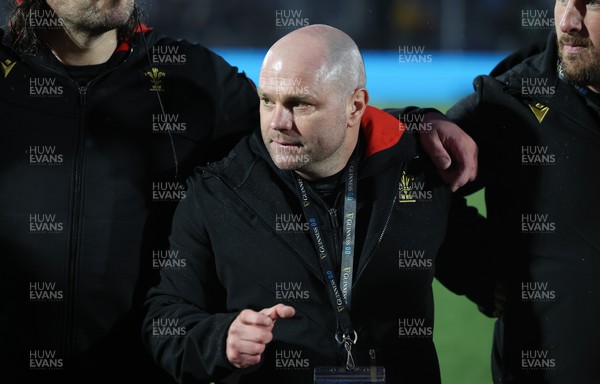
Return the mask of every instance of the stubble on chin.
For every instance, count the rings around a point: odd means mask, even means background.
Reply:
[[[562,37],[558,44],[559,52],[559,56],[565,78],[571,83],[580,86],[586,86],[600,84],[600,50],[592,45],[588,40],[582,38],[570,37]],[[567,42],[572,43],[579,43],[585,46],[585,51],[580,53],[574,54],[565,52],[562,45]]]
[[[110,1],[111,6],[103,9],[95,9],[91,8],[82,16],[75,20],[78,29],[85,30],[92,32],[103,32],[119,28],[127,24],[134,10],[134,0],[129,0],[124,2],[120,1]]]

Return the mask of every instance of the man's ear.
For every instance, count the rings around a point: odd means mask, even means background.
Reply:
[[[364,112],[368,104],[369,98],[368,91],[364,88],[357,88],[350,97],[348,124],[350,126],[360,125],[361,119]]]

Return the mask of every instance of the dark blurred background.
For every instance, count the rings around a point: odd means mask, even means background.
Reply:
[[[548,10],[551,15],[554,2],[549,0],[530,0],[526,1],[508,0],[262,0],[258,1],[240,0],[141,0],[145,13],[147,23],[169,35],[185,38],[210,46],[231,47],[268,47],[291,28],[277,26],[277,11],[293,12],[294,16],[286,19],[307,19],[310,24],[323,23],[335,26],[345,31],[353,37],[361,49],[389,49],[404,44],[421,44],[432,50],[457,51],[468,50],[505,51],[545,35],[545,28],[523,28],[522,23],[523,10]],[[5,5],[0,11],[0,15],[4,21],[13,0],[5,0]]]
[[[504,51],[546,35],[545,28],[526,28],[522,26],[523,12],[530,10],[548,10],[551,16],[554,2],[547,0],[512,1],[508,0],[262,0],[258,1],[238,0],[145,0],[145,7],[149,23],[169,34],[199,41],[208,46],[247,47],[268,47],[278,38],[291,30],[282,26],[286,17],[291,24],[305,18],[310,24],[325,23],[342,29],[353,37],[361,49],[389,49],[405,44],[420,44],[431,50],[455,51],[468,50]]]
[[[403,44],[421,44],[432,50],[456,51],[465,50],[509,50],[523,43],[546,35],[544,28],[523,28],[522,23],[523,10],[548,10],[551,16],[554,2],[547,0],[512,1],[508,0],[264,0],[259,1],[237,0],[145,0],[145,5],[149,23],[172,35],[186,37],[210,46],[264,47],[270,45],[290,29],[277,26],[277,20],[292,15],[289,19],[307,19],[310,24],[323,23],[335,26],[345,31],[353,37],[361,49],[391,49]]]

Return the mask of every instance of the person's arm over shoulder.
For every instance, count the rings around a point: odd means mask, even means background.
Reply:
[[[464,196],[484,188],[487,182],[486,179],[490,177],[488,169],[489,167],[489,159],[492,154],[491,150],[495,140],[493,136],[495,134],[491,128],[496,122],[492,120],[499,118],[498,113],[492,114],[494,110],[492,106],[487,105],[483,102],[485,89],[484,84],[486,77],[482,76],[478,76],[474,81],[474,91],[461,99],[445,113],[445,117],[461,128],[468,135],[473,139],[477,146],[477,178],[459,192]],[[492,79],[487,78],[489,82]]]
[[[477,146],[473,139],[458,126],[436,109],[432,108],[421,108],[410,106],[400,109],[386,109],[387,113],[392,113],[405,124],[408,132],[416,136],[427,154],[436,167],[441,177],[454,192],[476,178],[477,172]]]
[[[215,264],[204,216],[198,200],[198,181],[202,176],[197,175],[190,179],[187,195],[179,204],[174,215],[170,243],[170,254],[179,259],[178,268],[162,268],[160,283],[149,291],[146,305],[147,311],[143,328],[143,339],[156,362],[181,383],[196,380],[212,380],[225,377],[235,372],[235,368],[230,364],[226,356],[226,340],[229,327],[239,313],[227,313],[224,307],[225,300],[224,291],[216,276]]]

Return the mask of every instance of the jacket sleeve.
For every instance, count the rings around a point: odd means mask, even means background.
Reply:
[[[478,309],[487,316],[492,317],[494,310],[494,281],[491,261],[487,256],[486,248],[487,228],[486,219],[474,207],[468,206],[465,197],[455,193],[452,199],[452,203],[449,215],[446,237],[437,255],[435,265],[435,277],[448,289],[458,295],[463,295],[477,305]]]
[[[478,212],[476,208],[467,206],[465,196],[485,187],[485,178],[488,177],[486,155],[486,137],[482,136],[483,131],[479,125],[486,122],[481,116],[480,94],[476,86],[476,91],[461,100],[446,113],[447,117],[453,121],[475,140],[479,148],[478,169],[478,176],[476,181],[460,189],[455,194],[449,216],[447,235],[436,261],[436,278],[447,288],[454,293],[465,296],[478,305],[479,310],[486,315],[491,317],[494,310],[494,272],[488,251],[488,230],[487,219]]]
[[[488,147],[491,145],[492,138],[488,133],[486,122],[493,117],[486,115],[486,107],[482,101],[483,97],[483,77],[480,76],[475,79],[474,84],[475,91],[460,100],[445,113],[446,117],[451,120],[472,137],[480,149],[479,153],[478,164],[479,173],[475,184],[477,188],[467,191],[470,193],[475,190],[483,188],[486,182],[485,178],[490,176],[487,171],[488,162],[486,157],[489,153]]]
[[[229,363],[226,357],[225,344],[229,326],[239,313],[227,313],[224,308],[225,298],[224,289],[218,281],[210,240],[196,198],[193,180],[189,185],[187,197],[180,202],[174,216],[170,241],[170,255],[178,260],[178,268],[164,267],[161,271],[159,284],[149,290],[146,305],[146,313],[142,333],[144,342],[155,360],[160,365],[180,383],[216,380],[237,374],[234,366]]]
[[[211,59],[214,71],[217,98],[215,102],[217,123],[212,134],[211,145],[206,149],[210,152],[208,158],[219,159],[225,156],[243,136],[248,135],[259,126],[259,99],[255,84],[248,78],[244,72],[240,72],[237,67],[231,65],[220,56],[211,51]]]

